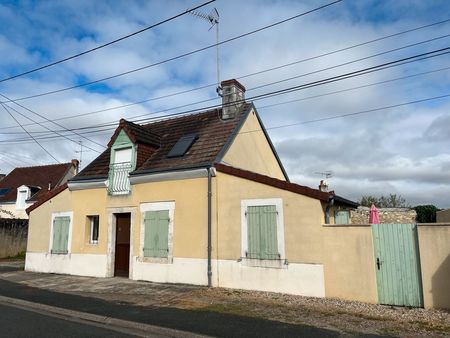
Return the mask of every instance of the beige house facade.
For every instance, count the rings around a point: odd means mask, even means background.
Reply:
[[[106,151],[64,186],[28,209],[30,220],[25,270],[30,271],[101,277],[125,276],[131,279],[168,283],[182,283],[281,292],[309,296],[326,297],[328,288],[334,287],[326,272],[334,265],[324,256],[324,223],[335,223],[335,212],[348,212],[357,204],[330,193],[295,184],[290,182],[253,104],[244,103],[244,87],[235,80],[222,82],[225,94],[223,108],[141,126],[122,120],[111,140]]]

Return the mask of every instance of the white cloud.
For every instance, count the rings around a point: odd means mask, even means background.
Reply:
[[[407,106],[350,117],[269,131],[291,178],[302,184],[317,186],[320,177],[314,172],[332,170],[335,174],[330,183],[340,195],[355,199],[364,194],[400,193],[411,203],[435,203],[442,207],[450,207],[446,197],[449,181],[450,156],[449,101],[443,100]],[[449,7],[448,2],[398,1],[384,1],[344,2],[273,28],[221,46],[221,78],[236,77],[331,51],[389,34],[444,19]],[[0,5],[0,18],[4,24],[0,33],[0,51],[3,56],[0,77],[5,77],[87,49],[166,18],[195,5],[192,1],[172,3],[128,1],[124,2],[61,1],[29,3]],[[214,43],[216,33],[203,20],[188,15],[172,22],[86,56],[13,81],[0,83],[0,92],[15,98],[75,85],[82,81],[91,81],[178,55]],[[20,102],[50,119],[81,114],[189,89],[216,81],[215,48],[194,55],[103,83],[101,87],[86,87]],[[266,127],[300,122],[375,108],[449,93],[450,70],[259,110]],[[303,74],[445,34],[449,26],[445,24],[396,37],[240,80],[249,89],[264,84]],[[220,39],[226,39],[312,8],[318,4],[294,1],[226,1],[215,3],[220,13]],[[321,94],[449,66],[445,56],[268,99],[255,101],[257,107]],[[57,122],[69,128],[107,123],[215,97],[214,87],[124,108]],[[450,37],[437,41],[282,83],[246,92],[248,97],[317,80],[448,45]],[[36,163],[53,161],[34,143],[5,144],[1,141],[26,137],[26,134],[1,134],[8,132],[24,132],[17,129],[0,129],[0,151],[38,159]],[[62,162],[78,156],[78,144],[63,139],[41,141]],[[0,159],[0,172],[8,172],[18,162],[5,156]],[[104,145],[108,142],[111,132],[85,135]],[[0,111],[1,127],[14,126],[14,122],[4,111]],[[94,151],[85,151],[84,164],[97,156]],[[40,126],[26,127],[31,131],[45,131]],[[71,135],[72,140],[79,141],[79,136]],[[210,12],[211,6],[200,11]],[[61,128],[45,123],[52,128]]]

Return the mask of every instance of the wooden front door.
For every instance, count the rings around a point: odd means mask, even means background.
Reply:
[[[375,254],[375,264],[377,283],[379,303],[384,304],[414,307],[423,307],[422,289],[420,263],[417,232],[417,224],[373,224],[372,229]]]
[[[116,234],[115,257],[115,269],[114,276],[122,276],[129,277],[130,244],[130,230],[131,216],[128,212],[123,214],[116,214]]]

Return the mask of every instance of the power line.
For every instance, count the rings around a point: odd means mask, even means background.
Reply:
[[[288,81],[309,75],[316,74],[324,71],[333,69],[354,63],[372,58],[390,53],[422,44],[434,41],[450,36],[450,33],[442,36],[437,37],[410,44],[378,53],[372,55],[357,59],[347,62],[321,69],[280,80],[268,83],[255,87],[247,89],[247,92],[265,87],[276,84]],[[212,98],[180,106],[164,109],[151,114],[156,114],[171,110],[182,108],[202,103],[216,100],[218,98]],[[80,117],[110,110],[114,109],[114,107],[112,108],[79,114],[73,116],[55,119],[53,121],[69,119],[76,118]],[[139,117],[149,115],[147,114],[143,114],[134,117]],[[281,68],[279,67],[269,69],[271,70]],[[5,127],[0,129],[7,129],[12,127]],[[136,103],[132,103],[125,106],[133,105]],[[264,72],[265,71],[261,71],[256,74]],[[32,125],[31,123],[26,125]]]
[[[344,89],[316,95],[311,96],[293,100],[286,101],[268,105],[258,107],[258,109],[263,109],[286,104],[317,98],[336,94],[355,90],[369,87],[377,85],[396,81],[410,78],[433,73],[446,70],[450,70],[450,67],[443,67],[445,68],[436,69],[434,70],[410,75],[386,80],[358,86]]]
[[[285,128],[298,125],[314,123],[326,121],[341,118],[365,114],[377,111],[385,110],[404,106],[414,104],[446,98],[450,97],[450,94],[443,95],[416,100],[397,104],[381,107],[350,113],[343,114],[326,117],[310,120],[299,122],[274,126],[265,129],[270,130],[276,129]],[[244,134],[248,133],[261,131],[261,129],[241,132],[238,134]]]
[[[343,0],[337,0],[332,2],[288,18],[260,28],[222,41],[218,43],[212,44],[186,53],[154,63],[110,76],[92,81],[83,83],[76,85],[42,93],[20,98],[14,99],[14,101],[18,101],[28,99],[45,96],[62,92],[95,84],[130,74],[147,69],[169,62],[189,56],[209,49],[256,33],[276,26],[309,14],[315,12],[342,1]]]
[[[1,104],[2,106],[5,110],[24,131],[40,146],[46,153],[58,163],[60,163],[52,154],[39,143],[39,141],[38,141],[26,130],[14,116],[7,108],[5,104]]]
[[[365,45],[392,37],[415,31],[437,25],[450,21],[450,19],[445,20],[417,27],[403,31],[391,34],[354,45],[345,47],[340,49],[328,52],[315,56],[299,60],[282,65],[263,70],[237,77],[237,79],[241,79],[290,66],[300,63],[351,49],[357,47]],[[54,121],[70,119],[108,111],[127,107],[151,101],[174,96],[214,86],[216,84],[210,84],[191,89],[178,92],[154,98],[145,99],[140,101],[108,108],[65,117],[58,118],[53,120]],[[282,82],[327,70],[345,65],[398,50],[450,36],[448,35],[442,36],[422,41],[417,43],[404,46],[399,48],[393,49],[367,57],[358,59],[345,63],[313,72],[300,75],[292,78],[282,80],[279,82]],[[248,91],[274,84],[275,83],[268,83],[255,88],[248,89]],[[179,106],[174,108],[170,108],[160,111],[163,112],[167,110],[180,108]],[[3,129],[16,128],[14,127],[4,127],[0,129]],[[16,99],[14,101],[25,99],[27,97]],[[206,102],[205,101],[197,102],[198,103]],[[33,124],[24,124],[27,126]],[[4,101],[3,103],[10,102],[8,101]]]
[[[450,66],[446,67],[409,75],[385,80],[371,83],[363,85],[352,87],[340,90],[315,95],[292,100],[285,101],[258,107],[258,110],[269,108],[286,104],[318,98],[336,94],[355,90],[392,82],[411,78],[434,73],[447,70],[450,70]],[[100,133],[104,131],[108,131],[115,128],[108,128],[106,129],[102,129],[99,131],[95,131],[81,132],[82,134],[95,133]],[[51,132],[45,131],[30,132],[34,134],[40,134],[45,133],[48,135],[41,135],[46,136],[53,134]],[[7,133],[3,132],[0,135],[8,135],[23,134],[23,132],[11,132]]]
[[[79,143],[72,139],[56,131],[51,130],[51,129],[44,125],[40,122],[36,121],[15,109],[16,108],[11,107],[6,104],[1,105],[6,106],[14,111],[18,114],[22,116],[35,123],[51,132],[72,142]],[[85,146],[88,148],[99,153],[101,152],[90,147]],[[105,148],[105,146],[99,143],[96,143],[101,146]],[[73,131],[71,131],[72,133],[77,134],[79,134]],[[41,117],[43,117],[42,116],[36,113],[34,114],[36,114]],[[30,132],[27,131],[27,134],[30,135]],[[89,139],[83,136],[80,137],[82,137],[89,140]],[[1,93],[0,96],[4,96]],[[48,121],[53,122],[49,120],[45,118]],[[28,110],[30,109],[26,108],[24,108]],[[61,125],[56,124],[59,126]]]
[[[74,59],[92,52],[98,50],[134,36],[173,20],[186,14],[194,10],[198,9],[207,5],[215,1],[216,0],[211,0],[191,9],[189,9],[183,12],[164,20],[157,23],[134,32],[121,37],[88,50],[79,53],[45,65],[5,78],[0,80],[0,83],[26,75],[60,64],[69,60]]]
[[[13,103],[31,113],[63,129],[69,131],[67,128],[60,124],[54,121],[49,119],[33,110],[21,104],[14,101],[12,101]],[[84,138],[85,139],[101,147],[105,148],[105,146],[97,142],[80,135],[79,135],[74,131],[70,131],[74,134]],[[39,122],[33,121],[31,118],[24,116],[30,120],[51,131],[49,128],[44,126]],[[8,97],[3,94],[0,93],[0,96],[7,99],[11,101]],[[76,141],[66,138],[69,140],[73,142],[77,143]],[[98,151],[92,148],[88,147],[90,149],[94,151]],[[14,111],[18,112],[18,111],[14,109]],[[12,109],[14,108],[9,107]]]
[[[432,51],[396,60],[354,71],[320,80],[315,81],[300,85],[290,87],[275,91],[253,96],[246,99],[250,101],[254,101],[276,96],[297,91],[343,80],[359,76],[405,64],[443,55],[450,53],[450,46]],[[222,107],[224,105],[220,104],[181,112],[168,114],[167,115],[148,119],[136,119],[132,121],[141,123],[152,121],[152,120],[183,115],[209,109],[214,109]],[[102,124],[85,127],[77,128],[77,130],[98,128],[101,127],[114,126],[118,123],[112,123],[110,124]],[[231,104],[243,102],[246,100],[241,100]],[[53,137],[46,137],[47,139]]]

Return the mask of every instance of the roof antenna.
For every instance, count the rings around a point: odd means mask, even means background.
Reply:
[[[209,14],[204,13],[197,10],[189,11],[192,15],[202,19],[208,21],[211,25],[208,31],[210,31],[215,25],[216,29],[216,56],[217,78],[217,86],[216,91],[219,97],[222,97],[222,89],[220,85],[220,64],[219,41],[219,13],[217,9],[213,8]]]
[[[326,171],[324,172],[315,172],[314,174],[320,175],[324,177],[326,179],[328,179],[332,177],[333,176],[333,172],[331,171]]]

